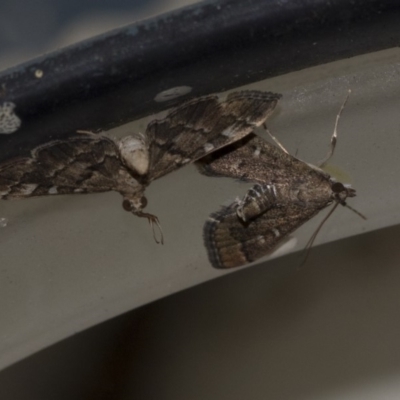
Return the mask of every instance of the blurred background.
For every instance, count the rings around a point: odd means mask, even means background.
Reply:
[[[197,0],[100,0],[95,2],[91,1],[68,0],[38,0],[34,1],[18,0],[2,0],[0,4],[0,70],[4,69],[28,60],[42,54],[113,29],[194,3]]]

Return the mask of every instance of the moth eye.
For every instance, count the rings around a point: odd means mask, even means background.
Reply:
[[[148,203],[147,198],[143,196],[141,199],[141,207],[144,208],[146,207]]]
[[[125,211],[131,212],[133,208],[131,203],[130,201],[125,199],[124,201],[123,199],[122,206]]]
[[[335,193],[340,193],[346,190],[343,184],[339,182],[334,183],[331,187],[332,191]]]

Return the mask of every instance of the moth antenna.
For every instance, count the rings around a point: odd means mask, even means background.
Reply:
[[[350,206],[346,203],[343,203],[342,205],[350,210],[356,214],[360,217],[365,220],[367,220],[367,217],[363,215],[363,214]]]
[[[270,137],[278,146],[279,148],[287,154],[289,154],[289,153],[276,137],[270,132],[265,123],[264,122],[263,126],[266,132]]]
[[[311,250],[313,244],[319,232],[324,224],[332,214],[340,203],[341,202],[336,202],[336,203],[326,216],[324,218],[319,225],[310,238],[306,245],[304,249],[303,254],[306,253],[303,260],[299,266],[299,269],[304,265],[307,260]]]
[[[331,136],[331,141],[330,148],[326,156],[318,163],[318,167],[322,168],[329,160],[332,156],[333,156],[337,141],[337,133],[338,123],[342,113],[346,105],[348,100],[351,93],[351,92],[350,88],[346,97],[336,117],[336,120],[332,137]]]

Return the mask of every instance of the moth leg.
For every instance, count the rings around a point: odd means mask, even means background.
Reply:
[[[287,154],[289,154],[289,153],[285,148],[274,135],[270,132],[265,123],[264,122],[263,126],[266,132],[270,137],[277,145],[279,148]]]
[[[152,214],[143,212],[142,210],[147,204],[147,198],[143,196],[139,197],[135,196],[130,198],[126,197],[124,199],[122,205],[125,210],[132,213],[137,216],[143,218],[147,218],[150,225],[152,229],[154,241],[158,244],[164,244],[164,238],[160,223],[158,217]],[[160,241],[157,238],[155,227],[156,225],[160,232]]]
[[[351,90],[349,89],[348,93],[336,117],[336,119],[333,133],[331,139],[330,148],[326,156],[317,164],[319,168],[322,168],[330,159],[333,156],[337,141],[337,129],[339,120],[348,100],[351,93]]]
[[[158,245],[159,243],[164,244],[164,238],[160,222],[159,221],[158,217],[152,214],[140,212],[133,213],[139,217],[143,217],[147,218],[150,225],[152,229],[153,234],[153,238]],[[160,233],[160,242],[157,238],[156,231],[155,232],[155,227],[156,225]]]

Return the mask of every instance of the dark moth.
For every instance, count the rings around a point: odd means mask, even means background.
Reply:
[[[217,96],[205,96],[188,101],[170,112],[164,119],[151,121],[144,134],[136,133],[121,139],[112,139],[101,135],[89,134],[80,134],[64,140],[53,141],[32,150],[30,157],[14,159],[0,164],[0,199],[7,200],[49,195],[93,193],[97,192],[116,191],[122,195],[124,209],[140,217],[147,217],[151,223],[159,224],[157,217],[142,211],[148,202],[144,196],[145,189],[152,181],[244,137],[257,127],[264,123],[274,109],[280,96],[274,93],[254,91],[243,91],[230,94],[225,101],[219,101]]]
[[[210,215],[204,226],[204,239],[210,262],[216,268],[229,268],[241,266],[256,260],[272,252],[292,232],[333,202],[345,205],[346,198],[355,196],[355,190],[336,181],[327,173],[288,154],[252,133],[242,140],[207,157],[199,162],[199,169],[204,175],[229,177],[257,183],[242,199]]]

